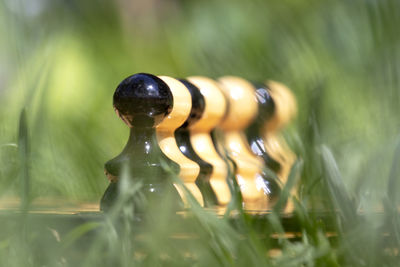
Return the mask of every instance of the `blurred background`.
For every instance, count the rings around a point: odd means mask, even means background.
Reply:
[[[400,61],[400,2],[388,0],[362,0],[347,1],[329,0],[233,1],[211,0],[200,1],[186,0],[107,1],[103,0],[80,1],[76,0],[0,0],[0,199],[15,198],[21,193],[21,155],[18,151],[18,130],[21,111],[25,108],[29,152],[27,158],[32,199],[57,197],[75,201],[98,201],[107,186],[107,180],[103,173],[103,164],[121,151],[128,138],[128,129],[115,115],[112,106],[112,95],[120,81],[131,74],[141,72],[178,77],[193,75],[203,75],[215,78],[224,75],[237,75],[254,81],[275,80],[282,82],[292,89],[298,100],[298,117],[285,132],[288,142],[303,161],[301,197],[319,197],[320,172],[313,156],[319,153],[318,146],[323,144],[331,150],[346,190],[363,205],[378,204],[386,195],[396,145],[399,141]]]

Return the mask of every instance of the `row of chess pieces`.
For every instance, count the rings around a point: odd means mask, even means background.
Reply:
[[[272,207],[278,198],[295,160],[295,156],[283,139],[281,131],[297,113],[296,100],[290,90],[281,83],[270,81],[260,84],[255,84],[238,77],[228,76],[213,80],[205,77],[195,76],[180,80],[169,77],[140,73],[124,79],[116,89],[113,98],[113,105],[117,115],[130,127],[130,134],[127,144],[119,155],[105,164],[105,171],[110,183],[101,200],[101,210],[109,210],[115,202],[121,190],[120,178],[124,175],[133,180],[140,180],[146,197],[160,203],[167,192],[174,194],[177,200],[187,206],[187,194],[182,187],[183,184],[199,204],[205,207],[226,207],[232,199],[235,186],[239,188],[244,209],[251,211],[266,211]],[[173,182],[170,178],[171,172],[176,173],[182,183]]]

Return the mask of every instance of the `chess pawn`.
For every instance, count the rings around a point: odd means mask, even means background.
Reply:
[[[196,153],[204,160],[211,163],[213,167],[210,182],[212,188],[216,195],[220,207],[224,207],[231,201],[231,192],[227,181],[228,177],[228,166],[218,153],[215,147],[211,136],[211,132],[220,122],[222,120],[226,110],[226,101],[216,82],[206,77],[189,77],[188,81],[200,89],[200,93],[204,98],[205,104],[205,108],[201,117],[198,121],[189,127],[191,143]]]
[[[228,112],[220,127],[224,131],[225,137],[225,145],[231,157],[236,164],[237,168],[236,178],[242,194],[245,210],[267,210],[270,206],[270,199],[271,189],[263,174],[263,161],[252,153],[250,149],[243,131],[250,124],[257,114],[258,105],[254,95],[255,88],[250,83],[243,79],[236,77],[227,76],[219,79],[220,87],[225,93],[228,100]]]
[[[161,149],[167,157],[179,165],[180,169],[179,176],[182,180],[184,184],[200,205],[204,205],[203,197],[196,183],[196,180],[200,172],[200,166],[195,162],[186,157],[180,150],[177,144],[174,134],[176,129],[180,127],[187,119],[189,117],[192,105],[191,96],[190,92],[183,83],[173,78],[165,76],[159,76],[159,78],[167,84],[171,91],[173,98],[173,109],[163,121],[156,127],[157,139]],[[188,202],[185,193],[179,185],[175,184],[175,186],[180,194],[186,206],[188,206]]]
[[[128,77],[121,82],[117,87],[113,97],[113,104],[116,114],[130,127],[130,133],[128,141],[122,152],[116,157],[105,164],[105,173],[110,181],[110,183],[101,200],[100,206],[101,210],[108,211],[116,202],[120,192],[119,188],[120,184],[120,180],[123,175],[135,182],[141,182],[142,186],[140,192],[149,200],[162,202],[167,194],[171,195],[178,210],[182,205],[182,201],[171,180],[169,179],[171,175],[171,170],[166,170],[163,166],[168,165],[176,174],[180,167],[163,154],[157,142],[155,127],[158,125],[171,113],[173,105],[173,96],[167,84],[159,78],[149,74],[140,73]],[[142,211],[147,207],[141,207],[134,202],[136,210]]]
[[[296,159],[295,154],[291,151],[280,132],[291,120],[297,114],[297,106],[295,97],[287,87],[280,83],[271,81],[265,83],[269,89],[269,93],[274,103],[274,109],[272,115],[266,122],[264,128],[264,133],[263,131],[266,152],[279,162],[280,168],[278,176],[283,183],[286,183],[292,166]]]
[[[186,87],[189,91],[191,95],[192,108],[189,116],[182,126],[178,128],[175,132],[175,138],[180,150],[185,156],[194,161],[200,166],[200,172],[196,180],[196,184],[199,188],[202,194],[204,202],[204,207],[212,207],[218,205],[218,201],[214,191],[210,184],[210,178],[213,173],[213,165],[200,157],[195,151],[191,143],[191,133],[189,128],[201,118],[204,112],[206,103],[203,96],[198,88],[191,83],[186,80],[180,80]]]
[[[258,106],[258,112],[256,117],[249,126],[245,129],[247,140],[253,153],[263,159],[265,166],[271,170],[278,177],[280,176],[282,168],[281,164],[278,160],[274,158],[267,152],[266,145],[264,141],[264,138],[266,122],[270,121],[273,117],[275,113],[275,104],[269,92],[271,90],[265,86],[266,85],[254,85],[256,89],[255,94],[257,100]],[[271,202],[275,202],[279,198],[279,194],[281,191],[281,187],[280,183],[273,178],[269,179],[270,186],[272,190]]]

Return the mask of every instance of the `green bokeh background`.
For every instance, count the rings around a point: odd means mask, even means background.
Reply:
[[[114,114],[112,106],[112,94],[120,81],[131,74],[142,72],[179,77],[203,75],[215,78],[224,75],[236,75],[256,81],[271,79],[282,82],[292,89],[298,100],[298,117],[285,132],[288,141],[299,156],[314,144],[325,144],[332,150],[346,186],[351,195],[367,202],[382,199],[386,191],[387,181],[400,126],[399,114],[400,20],[400,2],[387,0],[349,1],[327,0],[235,1],[210,0],[200,1],[179,0],[115,1],[99,1],[0,0],[0,193],[2,197],[19,195],[19,164],[17,145],[19,114],[24,107],[27,111],[30,158],[31,197],[59,197],[80,201],[98,201],[107,184],[102,165],[121,151],[128,137],[128,129]],[[302,178],[305,192],[318,181],[310,180],[306,170]],[[310,158],[304,158],[306,167],[314,165]]]

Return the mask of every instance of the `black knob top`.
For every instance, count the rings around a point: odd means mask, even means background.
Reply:
[[[205,107],[205,100],[203,96],[200,91],[201,90],[188,81],[183,79],[179,80],[184,84],[190,93],[191,94],[192,106],[191,111],[188,118],[187,119],[181,127],[182,128],[186,128],[192,125],[200,119],[204,111]]]
[[[258,113],[257,119],[262,120],[259,122],[263,123],[268,120],[271,119],[275,112],[275,104],[269,92],[269,88],[268,88],[264,85],[262,85],[254,83],[255,87],[257,88],[256,91],[256,96],[258,104],[259,110],[258,109],[259,115]]]
[[[153,75],[144,73],[139,73],[128,77],[121,82],[116,89],[113,98],[113,105],[120,117],[131,127],[154,127],[160,123],[171,111],[173,106],[173,96],[167,84],[157,77]]]

